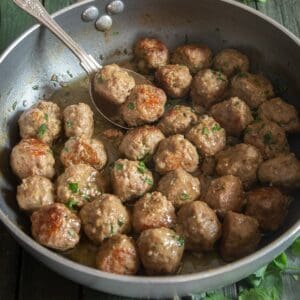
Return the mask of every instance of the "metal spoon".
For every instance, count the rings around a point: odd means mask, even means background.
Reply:
[[[40,23],[46,27],[64,43],[74,54],[79,59],[81,67],[85,70],[89,77],[89,87],[90,99],[99,113],[107,120],[114,125],[124,129],[128,129],[130,128],[125,126],[118,120],[119,112],[119,106],[110,103],[105,99],[96,95],[94,88],[94,78],[97,72],[102,69],[102,66],[90,55],[68,35],[48,13],[39,0],[12,0],[15,4],[32,16]],[[137,84],[151,84],[145,77],[131,70],[123,69],[134,78]]]

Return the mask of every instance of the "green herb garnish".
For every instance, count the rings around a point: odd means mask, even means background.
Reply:
[[[64,147],[63,150],[63,151],[68,152],[69,152],[69,148],[68,147]]]
[[[153,180],[147,177],[143,180],[148,184],[151,185],[153,185]]]
[[[123,226],[125,222],[123,220],[119,219],[118,220],[118,226],[121,227]]]
[[[186,192],[184,192],[182,193],[180,198],[183,200],[188,200],[189,198],[189,194]]]
[[[77,201],[72,198],[68,200],[65,205],[70,209],[72,210],[76,210],[77,206]]]
[[[114,232],[114,227],[112,223],[110,223],[110,232],[113,236]]]
[[[124,167],[123,164],[118,163],[114,163],[114,168],[117,170],[123,170]]]
[[[272,133],[269,132],[267,133],[263,136],[264,143],[267,145],[268,145],[272,144],[273,140],[273,138]]]
[[[133,102],[129,102],[127,105],[127,108],[131,110],[134,110],[135,108],[135,104]]]
[[[67,128],[71,128],[72,126],[72,122],[67,120],[65,123]]]
[[[212,128],[212,132],[216,132],[221,130],[222,129],[220,125],[216,123],[216,125],[215,123],[213,127]]]
[[[298,237],[293,244],[291,248],[292,250],[293,255],[298,256],[300,256],[300,237]]]
[[[46,113],[44,114],[44,118],[47,122],[49,120],[49,116],[48,113]]]
[[[39,127],[37,136],[40,138],[42,138],[46,132],[47,128],[47,125],[45,124],[43,124]]]
[[[202,134],[208,136],[209,135],[209,131],[208,127],[204,127],[202,130]]]
[[[175,238],[179,246],[184,246],[185,241],[183,237],[181,236],[176,236]]]
[[[142,174],[144,174],[147,169],[147,168],[144,162],[142,161],[141,160],[138,164],[138,168],[137,166],[138,171]]]
[[[68,182],[68,187],[71,192],[72,190],[72,193],[77,193],[79,191],[79,187],[78,183],[74,182],[70,182],[69,184]]]

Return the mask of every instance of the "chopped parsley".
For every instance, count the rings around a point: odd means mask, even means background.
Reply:
[[[72,126],[72,122],[67,120],[65,123],[67,128],[71,128]]]
[[[71,198],[65,203],[66,207],[67,207],[72,210],[75,210],[77,207],[77,201],[72,198]]]
[[[45,124],[43,124],[39,127],[37,136],[40,138],[42,138],[45,134],[47,129],[47,125]]]
[[[114,168],[117,170],[123,170],[124,167],[123,164],[118,163],[114,163]]]
[[[266,133],[263,137],[264,144],[268,145],[272,144],[273,140],[273,138],[272,133],[268,132],[269,133]]]
[[[175,236],[175,238],[177,242],[180,247],[184,246],[185,241],[183,237],[178,235],[179,236]]]
[[[146,177],[144,180],[147,184],[152,185],[153,185],[153,180],[150,178]]]
[[[133,102],[129,102],[127,105],[127,108],[131,110],[134,110],[135,108],[135,104]]]
[[[110,224],[110,232],[113,236],[114,232],[114,226],[111,222]]]
[[[44,114],[44,118],[47,122],[49,120],[49,116],[48,113],[46,113]]]
[[[180,198],[183,200],[188,200],[189,198],[189,194],[186,192],[184,192],[182,193]]]
[[[138,168],[137,166],[138,171],[142,174],[144,174],[147,169],[147,168],[144,162],[142,161],[141,160],[138,164]]]
[[[68,187],[71,192],[72,190],[72,193],[77,193],[79,191],[79,187],[78,183],[74,182],[70,182],[69,184],[68,182]]]
[[[76,235],[74,230],[68,230],[68,232],[69,236],[70,236],[74,238]]]
[[[121,219],[118,219],[118,226],[121,227],[123,226],[125,222]]]
[[[216,132],[221,130],[222,129],[220,125],[216,123],[216,125],[215,123],[213,127],[212,128],[212,132]]]
[[[209,135],[209,131],[208,127],[204,127],[202,130],[202,134],[208,136]]]

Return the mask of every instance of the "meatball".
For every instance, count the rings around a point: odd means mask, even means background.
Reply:
[[[153,38],[141,38],[135,45],[134,49],[134,53],[136,60],[138,69],[141,73],[146,74],[158,68],[167,64],[169,59],[169,52],[167,46],[157,39]]]
[[[94,126],[93,113],[91,109],[86,103],[82,103],[71,105],[66,107],[63,112],[65,133],[68,138],[73,136],[90,138],[93,134]]]
[[[233,212],[227,212],[223,224],[223,232],[221,241],[220,246],[220,251],[222,258],[226,261],[232,261],[241,258],[250,254],[255,251],[261,238],[261,235],[259,229],[259,225],[256,219],[246,215]]]
[[[199,121],[198,124],[191,128],[187,134],[186,138],[196,145],[200,152],[204,156],[213,156],[224,148],[226,144],[226,134],[224,129],[211,117],[207,115],[202,115],[204,116],[199,117]]]
[[[31,176],[23,179],[21,184],[17,188],[17,193],[16,197],[19,206],[22,210],[30,212],[37,210],[44,206],[50,205],[50,204],[54,203],[54,187],[52,183],[48,178],[40,176]]]
[[[169,137],[161,141],[158,148],[157,152],[154,156],[155,168],[157,172],[163,174],[176,169],[180,167],[189,172],[194,172],[198,165],[199,161],[199,157],[195,146],[190,143],[183,135],[178,134]]]
[[[274,98],[270,100],[263,102],[258,109],[258,115],[260,119],[273,121],[283,128],[286,132],[291,133],[300,131],[300,123],[298,113],[295,107],[285,102],[280,98]]]
[[[228,84],[228,80],[226,76],[220,72],[209,69],[205,69],[198,72],[193,79],[191,87],[191,95],[194,106],[202,106],[208,108],[214,104],[220,101],[226,89]]]
[[[210,66],[212,62],[212,51],[207,46],[203,45],[190,44],[188,45],[184,45],[177,48],[172,56],[171,60],[173,64],[178,64],[187,66],[192,74],[196,74],[199,70],[210,67]]]
[[[252,216],[259,222],[260,228],[264,231],[276,231],[282,224],[287,213],[288,201],[288,197],[280,192],[280,190],[274,187],[264,187],[248,192],[247,197],[246,215]]]
[[[201,171],[202,173],[207,176],[211,176],[214,175],[216,166],[216,160],[214,156],[210,156],[208,157],[204,157],[203,162],[202,160]]]
[[[22,113],[18,121],[20,130],[21,137],[25,139],[30,138],[35,138],[40,140],[45,143],[51,144],[55,139],[57,139],[61,131],[61,113],[60,109],[56,103],[44,101],[39,101],[39,102],[26,111]]]
[[[97,253],[96,258],[96,268],[103,271],[111,273],[126,275],[135,275],[139,268],[139,259],[136,246],[134,240],[126,235],[119,234],[110,238],[103,242]]]
[[[262,157],[258,149],[251,145],[245,144],[239,144],[234,146],[227,148],[216,155],[217,163],[216,167],[216,171],[219,176],[228,175],[233,175],[239,177],[243,183],[246,188],[248,188],[257,181],[257,171],[259,166],[262,161]]]
[[[213,177],[204,174],[200,174],[196,177],[198,178],[200,182],[201,198],[204,199],[205,199],[207,192],[211,182],[213,179]]]
[[[114,104],[119,105],[125,102],[131,91],[135,87],[135,82],[134,78],[130,76],[127,72],[115,64],[110,64],[112,65],[107,65],[102,68],[95,76],[94,83],[94,88],[96,93],[101,97]]]
[[[158,184],[158,191],[165,195],[169,201],[171,201],[175,208],[179,208],[185,204],[192,201],[196,200],[200,195],[200,183],[198,179],[185,171],[181,168],[175,170],[168,173],[161,178]]]
[[[246,102],[251,109],[256,108],[262,103],[268,99],[274,96],[273,88],[271,82],[267,78],[260,74],[252,74],[245,72],[243,72],[238,74],[232,79],[231,84],[231,92],[232,96],[236,96]]]
[[[146,270],[147,274],[151,275],[155,275],[174,274],[177,270],[180,264],[182,257],[184,249],[184,239],[180,236],[176,234],[173,230],[166,228],[156,228],[152,229],[149,229],[142,232],[137,242],[138,250],[142,264]]]
[[[125,159],[120,159],[115,161],[114,165],[111,171],[111,177],[114,194],[116,194],[123,202],[137,198],[142,196],[152,188],[153,184],[153,177],[151,171],[147,169],[147,168],[143,162],[136,161],[132,161]]]
[[[77,164],[88,164],[95,168],[95,169],[100,170],[104,167],[107,162],[107,155],[103,143],[100,141],[95,139],[91,139],[84,137],[71,137],[65,144],[60,154],[60,159],[63,165],[66,167]]]
[[[103,183],[99,173],[97,170],[90,166],[85,164],[79,164],[73,165],[65,169],[64,173],[59,176],[57,180],[57,201],[65,204],[68,206],[74,206],[79,207],[83,206],[86,202],[91,200],[95,197],[101,194],[104,190]]]
[[[244,201],[244,193],[242,184],[241,180],[237,177],[230,175],[226,175],[212,180],[206,194],[205,198],[205,202],[213,209],[222,216],[228,211],[233,211],[240,212]]]
[[[262,155],[264,159],[272,158],[278,154],[284,152],[288,152],[289,148],[284,129],[275,123],[270,121],[259,121],[255,122],[247,127],[245,132],[244,139],[244,143],[250,144],[254,146],[261,151]]]
[[[249,124],[253,122],[253,118],[250,109],[246,103],[237,97],[229,98],[231,99],[216,104],[211,107],[210,112],[216,121],[220,123],[220,124],[226,131],[227,135],[239,137],[243,131]]]
[[[123,119],[128,125],[133,127],[138,126],[145,124],[154,122],[163,115],[164,111],[164,107],[167,100],[166,93],[165,95],[164,91],[152,85],[143,84],[141,85],[136,85],[129,96],[124,104],[120,108],[120,112]]]
[[[178,98],[184,97],[188,94],[192,80],[192,77],[187,66],[181,65],[167,65],[159,68],[156,72],[155,76],[156,80],[169,97]]]
[[[176,219],[175,210],[171,202],[163,195],[159,192],[153,192],[152,194],[148,193],[141,198],[135,203],[133,211],[132,220],[133,227],[135,232],[139,233],[147,229],[153,228],[166,227],[174,227]]]
[[[51,178],[54,176],[55,172],[54,166],[55,162],[52,152],[49,146],[41,141],[36,139],[24,139],[12,149],[10,160],[11,166],[13,171],[18,177],[22,179],[27,177],[36,175],[43,176],[47,178]]]
[[[120,199],[114,195],[108,194],[102,194],[94,199],[93,201],[88,203],[83,206],[79,213],[80,218],[82,222],[82,226],[85,233],[90,240],[97,244],[101,243],[106,239],[119,233],[126,233],[130,231],[130,218],[129,214],[127,210],[123,205]]]
[[[177,221],[176,232],[181,235],[184,236],[186,249],[197,251],[211,251],[217,241],[221,235],[221,225],[218,219],[216,214],[205,202],[199,201],[195,201],[186,204],[179,210],[178,215]]]
[[[124,154],[128,159],[135,160],[141,160],[148,156],[152,156],[156,150],[160,141],[164,139],[164,135],[157,127],[153,126],[142,126],[144,127],[139,127],[131,130],[127,132],[122,141],[119,148],[120,152]]]
[[[224,49],[219,52],[215,57],[213,63],[213,68],[220,71],[227,76],[230,77],[238,73],[243,72],[247,72],[249,68],[249,60],[247,56],[235,49]]]
[[[79,236],[81,224],[80,219],[73,213],[64,205],[59,203],[56,203],[43,207],[33,213],[31,217],[31,222],[32,224],[31,229],[33,238],[39,243],[45,246],[56,250],[65,251],[75,247],[78,242],[79,242],[80,236]]]
[[[300,162],[293,153],[287,153],[285,154],[281,154],[271,159],[264,161],[260,166],[258,172],[258,177],[261,182],[289,189],[296,189],[300,187]]]
[[[164,115],[158,124],[158,126],[165,135],[168,136],[176,134],[184,134],[192,125],[196,124],[198,118],[197,116],[191,107],[180,105],[176,105],[168,110]]]

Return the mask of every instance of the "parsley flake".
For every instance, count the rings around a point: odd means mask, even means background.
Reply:
[[[221,130],[222,129],[220,125],[216,123],[216,125],[215,123],[213,127],[212,128],[212,132],[216,132]]]
[[[148,184],[151,185],[153,185],[153,180],[147,177],[143,180]]]
[[[110,232],[112,236],[114,233],[114,227],[112,223],[110,223]]]
[[[133,102],[129,102],[127,105],[127,108],[131,110],[134,110],[135,108],[135,104]]]
[[[204,127],[202,130],[202,134],[208,136],[209,135],[209,131],[208,127]]]
[[[118,226],[121,227],[123,226],[125,222],[121,219],[118,219]]]
[[[185,241],[183,237],[178,235],[179,236],[175,236],[175,238],[177,242],[180,247],[184,246]]]
[[[180,198],[183,200],[188,200],[189,198],[189,194],[186,192],[184,192],[182,193]]]
[[[116,163],[115,162],[114,167],[116,170],[123,170],[124,166],[122,165],[124,164]]]
[[[68,187],[71,192],[72,190],[72,193],[77,193],[79,191],[79,187],[78,183],[74,182],[70,182],[69,184],[68,182]]]
[[[71,128],[72,126],[72,122],[67,120],[65,123],[67,128]]]
[[[144,174],[147,169],[145,163],[142,161],[141,160],[138,164],[138,168],[137,166],[138,171],[142,174]]]
[[[44,114],[44,118],[47,122],[49,120],[49,116],[48,113],[46,113]]]
[[[47,125],[45,124],[43,124],[39,127],[37,136],[40,138],[42,138],[46,132],[47,128]]]
[[[72,198],[71,198],[65,203],[66,207],[67,207],[71,210],[76,210],[77,206],[77,201]]]

